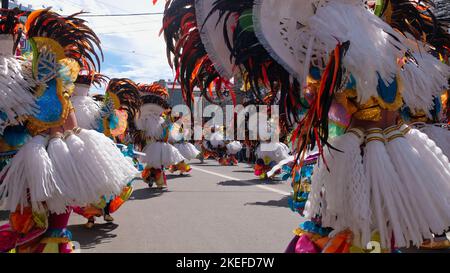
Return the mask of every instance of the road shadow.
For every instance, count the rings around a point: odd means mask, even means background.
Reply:
[[[428,254],[435,253],[450,253],[450,249],[430,250],[426,249],[408,248],[406,249],[404,248],[400,249],[399,248],[400,253],[430,253]]]
[[[191,177],[191,175],[189,174],[182,174],[184,175],[176,174],[167,174],[166,177],[167,180],[170,180],[182,178]]]
[[[5,221],[9,219],[9,216],[10,212],[6,210],[0,210],[0,221]]]
[[[216,164],[208,164],[202,163],[204,164],[198,163],[200,164],[189,164],[192,166],[207,167],[219,167],[222,165]]]
[[[79,242],[82,249],[91,249],[95,247],[100,244],[108,243],[114,238],[118,235],[110,233],[113,231],[119,226],[114,223],[103,223],[101,224],[95,224],[92,229],[88,229],[83,226],[85,225],[72,225],[68,227],[72,234],[75,241]]]
[[[217,184],[221,186],[251,186],[269,184],[270,182],[271,181],[266,182],[266,180],[263,180],[256,178],[255,179],[239,181],[237,180],[230,180],[218,182]]]
[[[159,190],[155,188],[140,188],[142,189],[137,189],[133,191],[132,195],[130,196],[129,200],[145,200],[161,196],[162,195],[165,193],[170,192],[166,189],[162,190]]]
[[[254,170],[234,170],[231,172],[238,173],[254,173]]]
[[[288,196],[284,196],[282,199],[278,200],[272,200],[264,202],[257,202],[249,203],[245,203],[245,205],[266,206],[271,207],[284,207],[288,208],[289,207],[288,202]]]

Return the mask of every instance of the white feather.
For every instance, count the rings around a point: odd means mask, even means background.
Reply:
[[[71,98],[71,102],[75,110],[75,114],[77,119],[78,126],[82,128],[91,130],[95,130],[99,127],[101,116],[101,107],[99,103],[95,101],[92,97],[88,96],[75,96]]]

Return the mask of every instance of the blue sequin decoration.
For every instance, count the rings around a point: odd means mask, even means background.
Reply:
[[[61,102],[58,97],[57,92],[57,83],[55,79],[50,80],[52,81],[47,82],[48,87],[45,91],[43,95],[36,99],[37,104],[40,110],[40,112],[34,116],[39,120],[49,123],[58,121],[62,117],[63,108]]]
[[[9,126],[5,129],[3,134],[2,137],[9,146],[14,147],[18,147],[24,145],[31,137],[28,131],[24,126],[19,125],[17,126]]]
[[[398,86],[396,78],[388,85],[385,84],[383,80],[377,72],[378,76],[378,82],[377,91],[379,96],[387,103],[394,103],[397,96],[398,88]]]
[[[311,67],[309,72],[311,77],[315,80],[320,80],[321,78],[320,70],[316,67],[312,66]]]
[[[350,75],[349,80],[346,85],[346,89],[355,90],[356,90],[356,80],[353,75]]]
[[[109,126],[111,130],[113,130],[117,128],[119,123],[119,119],[117,115],[113,114],[112,114],[109,119]]]

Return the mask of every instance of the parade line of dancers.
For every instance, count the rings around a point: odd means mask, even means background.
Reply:
[[[212,104],[223,105],[226,97],[246,107],[258,105],[277,106],[266,113],[234,114],[232,126],[244,125],[243,135],[227,134],[227,127],[205,122],[201,139],[194,139],[194,126],[187,121],[192,117],[174,111],[169,102],[171,89],[156,83],[137,83],[125,78],[110,78],[99,71],[103,56],[100,39],[79,15],[62,16],[49,8],[30,12],[2,8],[0,22],[0,207],[9,211],[9,223],[0,227],[0,252],[21,253],[69,253],[74,251],[71,232],[66,228],[72,212],[86,217],[86,229],[94,228],[97,217],[113,223],[113,215],[131,197],[135,183],[147,183],[150,190],[162,190],[167,187],[166,173],[190,174],[192,160],[214,159],[224,166],[238,166],[240,161],[254,165],[254,174],[262,180],[275,179],[292,185],[289,209],[307,219],[294,230],[292,242],[287,242],[287,253],[368,253],[375,241],[383,252],[401,252],[402,248],[450,249],[446,233],[450,228],[450,147],[449,108],[450,5],[446,1],[382,0],[285,0],[282,6],[275,0],[166,0],[161,33],[166,41],[168,62],[174,71],[187,107],[195,108],[194,89],[199,89],[202,97]],[[90,94],[93,86],[104,89],[104,94]],[[257,138],[262,122],[267,138]],[[21,46],[24,42],[29,45],[27,50]]]

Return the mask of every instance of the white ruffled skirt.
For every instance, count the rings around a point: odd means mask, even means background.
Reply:
[[[195,159],[200,153],[200,151],[192,144],[188,142],[184,142],[182,143],[178,143],[174,144],[174,146],[181,154],[185,159],[190,160]]]
[[[141,157],[141,162],[147,165],[147,166],[159,169],[162,167],[167,167],[171,165],[175,165],[185,160],[186,160],[182,155],[179,150],[169,143],[165,142],[152,142],[145,147],[143,152],[147,155]]]
[[[242,144],[238,141],[232,141],[226,145],[228,155],[235,155],[243,149]]]
[[[32,206],[33,210],[39,211],[44,208],[43,203],[52,213],[64,213],[68,206],[84,206],[88,204],[98,202],[99,196],[106,195],[116,195],[120,194],[124,186],[139,174],[130,160],[124,157],[113,141],[102,134],[92,130],[74,129],[63,136],[50,139],[46,136],[39,135],[34,137],[25,145],[19,151],[9,164],[0,174],[4,179],[0,187],[0,198],[6,201],[6,208],[11,211],[15,211],[18,206]]]
[[[440,126],[425,124],[426,125],[419,130],[425,133],[425,134],[436,143],[436,144],[449,159],[450,157],[450,130],[443,128]]]
[[[261,159],[268,158],[277,163],[290,157],[289,152],[289,148],[283,143],[278,142],[272,143],[273,142],[269,143],[261,143],[256,150],[256,156]]]
[[[375,128],[365,132],[355,129],[344,135],[332,140],[331,145],[343,152],[325,150],[324,155],[327,165],[321,159],[313,171],[311,192],[306,207],[306,217],[311,218],[321,215],[323,226],[332,227],[336,233],[348,228],[355,234],[355,245],[366,247],[370,240],[371,234],[376,231],[380,234],[382,247],[389,248],[393,238],[397,247],[421,246],[424,239],[431,239],[433,234],[443,234],[450,226],[450,164],[448,159],[436,145],[426,134],[402,124],[383,130]],[[363,143],[367,144],[362,148]]]

